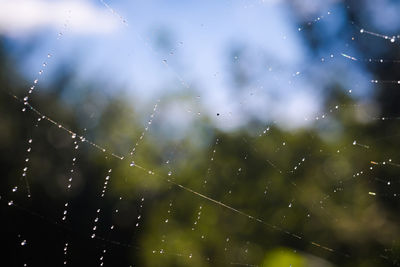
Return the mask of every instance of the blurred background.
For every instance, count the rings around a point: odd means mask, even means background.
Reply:
[[[400,157],[398,153],[400,81],[400,22],[398,1],[279,0],[164,1],[76,0],[0,0],[0,150],[2,179],[0,188],[1,212],[1,235],[7,249],[1,251],[4,266],[360,266],[398,266],[400,261],[399,184]]]

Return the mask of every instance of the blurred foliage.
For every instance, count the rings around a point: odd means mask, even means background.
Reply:
[[[15,94],[21,98],[29,85],[14,68],[11,60],[2,48],[0,63],[1,106],[0,129],[2,237],[7,247],[3,255],[11,265],[19,266],[27,262],[29,266],[60,265],[64,260],[63,249],[65,241],[69,243],[67,259],[72,266],[99,266],[102,250],[107,250],[103,264],[110,266],[307,266],[371,266],[398,265],[399,257],[398,172],[399,168],[397,131],[400,127],[395,120],[365,120],[369,108],[358,104],[338,86],[331,88],[326,97],[326,120],[315,121],[314,127],[288,131],[271,124],[268,129],[258,122],[233,132],[222,132],[214,128],[207,118],[199,118],[183,140],[164,139],[157,114],[150,126],[147,121],[153,110],[135,111],[126,95],[107,96],[97,91],[97,84],[88,82],[81,90],[75,102],[61,101],[67,80],[63,76],[46,90],[35,92],[29,103],[51,118],[97,144],[106,145],[107,154],[65,131],[29,110],[21,112],[24,105],[9,94]],[[394,116],[400,111],[392,92],[382,88],[375,98],[385,115]],[[378,76],[399,71],[390,64],[372,71]],[[91,238],[93,222],[99,207],[101,211],[95,238]],[[100,195],[109,168],[111,177],[104,199]],[[233,207],[237,212],[203,198],[200,194]],[[65,201],[69,203],[68,220],[61,221]],[[161,102],[158,113],[162,113],[171,98]],[[125,156],[123,161],[111,156],[108,151]],[[139,143],[133,156],[128,153],[138,139]],[[72,190],[66,190],[69,177],[73,177]],[[237,73],[239,87],[246,80]],[[21,176],[24,166],[28,166],[26,178]],[[369,147],[353,145],[354,140]],[[192,189],[195,193],[182,189],[179,185]],[[73,158],[77,159],[71,176]],[[143,125],[148,125],[151,129],[146,132]],[[19,245],[26,238],[27,246]],[[10,192],[16,184],[19,190]],[[254,216],[258,221],[243,214]]]

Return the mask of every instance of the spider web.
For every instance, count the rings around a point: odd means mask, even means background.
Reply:
[[[201,95],[191,95],[194,88],[170,63],[183,44],[179,42],[167,51],[168,59],[156,49],[147,38],[137,33],[138,38],[166,68],[189,96],[177,97],[178,107],[159,97],[146,109],[144,119],[133,110],[124,107],[124,99],[110,99],[107,107],[100,113],[98,126],[90,130],[80,126],[69,107],[60,100],[45,96],[36,100],[33,96],[56,51],[47,55],[37,76],[22,97],[11,91],[3,101],[15,100],[13,108],[4,111],[8,119],[16,122],[17,136],[3,147],[9,158],[3,157],[5,169],[1,195],[5,239],[10,252],[8,259],[14,265],[42,265],[201,266],[331,266],[335,264],[361,264],[366,261],[375,264],[398,265],[398,232],[396,210],[398,203],[398,169],[400,165],[396,148],[397,114],[378,114],[375,103],[357,99],[353,95],[363,88],[362,83],[369,82],[374,89],[383,86],[395,91],[399,83],[390,73],[382,79],[353,80],[351,89],[332,90],[332,96],[318,113],[303,118],[299,127],[288,127],[286,118],[250,121],[241,129],[225,127],[240,117],[239,111],[251,112],[254,101],[265,96],[264,81],[258,80],[234,100],[240,111],[223,108],[210,116],[204,108]],[[371,69],[384,68],[382,64],[398,64],[398,59],[364,58],[354,54],[351,45],[365,38],[384,41],[386,45],[397,45],[398,35],[386,35],[365,29],[347,20],[354,33],[349,37],[343,50],[328,53],[318,58],[318,68],[336,70],[341,67],[356,68],[356,64],[372,65]],[[268,65],[267,71],[277,83],[296,88],[313,73],[314,66],[296,71],[289,70],[289,75],[277,77],[279,66]],[[162,138],[174,128],[164,122],[179,123],[182,118],[172,109],[176,109],[192,120],[194,127],[181,138]],[[328,11],[298,27],[297,31],[306,34],[328,17],[335,20],[335,12]],[[100,3],[125,26],[131,28],[130,22],[104,0]],[[244,59],[235,53],[232,60],[241,68],[248,68]],[[69,16],[63,29],[57,36],[59,43],[68,30]],[[82,104],[89,103],[92,95],[82,95]]]

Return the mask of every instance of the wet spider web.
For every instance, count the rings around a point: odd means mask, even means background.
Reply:
[[[5,221],[2,228],[6,231],[12,264],[27,266],[45,264],[57,265],[186,266],[287,266],[329,266],[333,263],[361,263],[360,258],[370,254],[368,260],[380,264],[397,265],[398,229],[395,211],[398,204],[398,169],[400,165],[396,148],[396,116],[377,113],[373,103],[352,101],[352,94],[359,89],[359,81],[352,82],[353,88],[345,90],[315,114],[301,118],[308,127],[289,129],[281,126],[279,118],[265,122],[249,122],[245,128],[231,132],[212,126],[203,110],[201,94],[178,100],[179,111],[190,117],[197,128],[179,140],[162,139],[163,122],[171,107],[164,98],[156,98],[143,119],[132,117],[134,111],[119,109],[119,102],[112,103],[102,114],[103,121],[97,129],[101,134],[96,134],[62,119],[62,113],[52,113],[52,107],[44,100],[35,102],[33,94],[42,94],[38,91],[42,75],[51,65],[52,53],[48,53],[37,76],[22,97],[8,91],[7,101],[14,99],[14,110],[6,110],[8,117],[20,122],[19,130],[26,142],[11,144],[18,159],[11,162],[1,196]],[[354,55],[347,47],[317,58],[321,68],[330,68],[337,63],[350,68],[356,64],[374,64],[375,68],[388,64],[398,64],[398,59],[364,58]],[[137,33],[138,38],[177,80],[181,87],[190,91],[193,87],[146,38]],[[356,34],[350,36],[348,43],[356,42],[361,38],[381,39],[389,45],[395,45],[399,36],[374,33],[348,21]],[[257,81],[256,85],[235,99],[241,111],[250,108],[252,100],[265,96],[263,81]],[[276,81],[296,88],[298,80],[307,79],[307,69],[291,72],[288,79],[275,76],[280,70],[270,65],[266,69]],[[372,87],[387,86],[394,91],[400,82],[389,75],[389,79],[365,79]],[[335,13],[329,11],[297,28],[301,34],[328,17],[335,17]],[[226,122],[234,121],[239,112],[222,109],[213,116]],[[100,2],[129,29],[129,22],[106,2]],[[168,53],[171,59],[182,45],[179,41]],[[63,29],[57,36],[60,42],[68,30],[68,18]],[[121,117],[122,124],[109,125],[113,117]],[[241,58],[234,54],[233,61],[241,63]],[[361,247],[358,242],[367,242],[370,247]]]

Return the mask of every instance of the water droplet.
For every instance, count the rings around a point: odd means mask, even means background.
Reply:
[[[135,166],[135,164],[133,160],[130,164],[130,168],[131,167]]]
[[[170,170],[168,173],[168,176],[171,176],[172,174],[172,172]]]
[[[21,242],[21,246],[25,246],[27,242],[28,241],[24,240]]]
[[[352,144],[355,145],[357,144],[356,140],[354,140]]]

